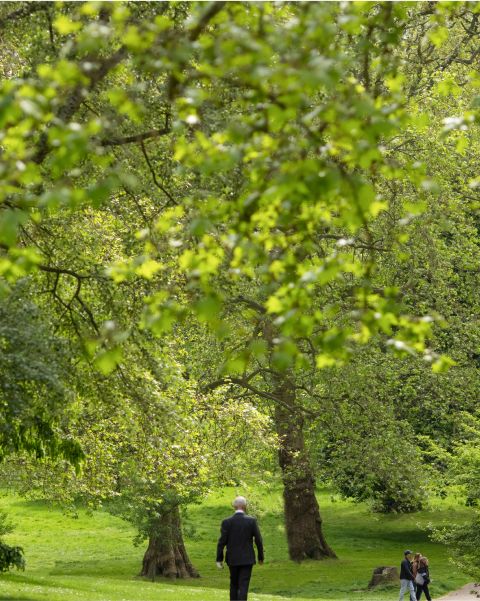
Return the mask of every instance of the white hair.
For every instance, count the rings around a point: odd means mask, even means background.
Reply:
[[[239,509],[246,509],[247,503],[247,501],[245,497],[241,496],[237,496],[233,501],[232,504],[234,508],[234,509],[238,510]]]

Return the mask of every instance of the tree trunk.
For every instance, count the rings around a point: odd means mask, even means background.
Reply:
[[[322,529],[322,520],[317,500],[315,494],[315,481],[305,447],[303,429],[303,417],[296,405],[294,387],[285,379],[279,382],[274,395],[279,399],[275,407],[275,421],[276,429],[280,439],[279,462],[282,471],[285,523],[290,559],[297,561],[309,558],[313,559],[336,558],[336,555],[326,542]]]
[[[159,576],[175,579],[196,578],[200,576],[190,561],[184,545],[179,508],[176,507],[164,515],[152,530],[149,540],[149,545],[144,555],[141,575],[154,580]]]

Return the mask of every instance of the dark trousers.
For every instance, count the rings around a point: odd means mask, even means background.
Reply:
[[[247,601],[248,591],[253,565],[244,565],[242,566],[229,566],[230,574],[230,601]]]
[[[431,601],[431,598],[428,586],[428,584],[424,584],[422,585],[417,584],[416,587],[416,595],[417,601],[421,599],[422,592],[424,592],[426,597],[427,601]]]

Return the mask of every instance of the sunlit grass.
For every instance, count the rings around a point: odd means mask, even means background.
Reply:
[[[0,576],[0,599],[12,601],[171,601],[214,601],[228,598],[228,570],[218,571],[215,566],[215,549],[220,520],[230,513],[229,503],[234,491],[228,490],[211,496],[201,505],[190,507],[186,524],[188,549],[192,560],[201,573],[202,579],[185,582],[160,581],[153,583],[137,578],[144,548],[133,547],[132,540],[134,533],[128,524],[103,512],[88,515],[83,511],[76,520],[39,502],[29,502],[10,496],[0,498],[0,506],[6,508],[18,527],[8,541],[24,546],[27,559],[27,571]],[[283,598],[302,600],[362,601],[396,599],[396,589],[369,592],[365,589],[375,566],[399,564],[405,547],[421,551],[430,558],[433,582],[431,587],[434,598],[469,581],[449,564],[446,549],[428,540],[427,525],[463,519],[469,511],[451,499],[435,502],[431,509],[417,514],[380,516],[369,513],[367,507],[335,499],[327,491],[319,494],[328,540],[339,556],[339,561],[293,563],[288,560],[281,514],[281,493],[276,491],[254,492],[253,497],[265,541],[266,564],[255,568],[251,586],[251,601],[279,601]]]

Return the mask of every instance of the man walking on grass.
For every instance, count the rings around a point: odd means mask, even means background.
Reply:
[[[254,539],[257,548],[259,565],[263,565],[264,557],[262,539],[256,519],[246,515],[247,502],[244,497],[238,495],[233,502],[235,513],[230,517],[224,520],[221,525],[221,534],[217,547],[217,568],[223,568],[224,548],[227,547],[225,559],[230,571],[230,601],[247,601],[248,591],[253,566],[256,562],[253,544]]]
[[[408,550],[405,550],[404,555],[404,559],[401,563],[400,572],[400,577],[401,587],[400,592],[399,601],[403,601],[405,592],[409,591],[410,597],[410,601],[416,601],[416,596],[414,582],[414,577],[411,563],[412,551]]]

